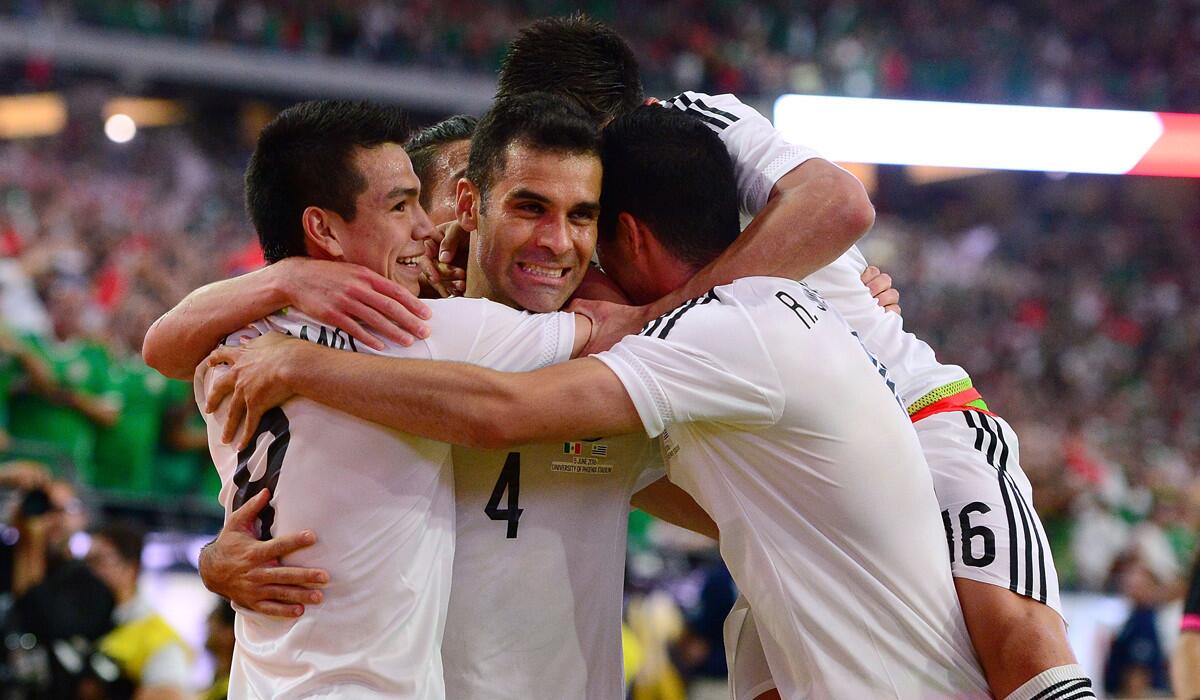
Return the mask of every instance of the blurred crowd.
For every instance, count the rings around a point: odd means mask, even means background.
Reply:
[[[113,517],[92,517],[95,528],[81,541],[89,517],[111,501],[165,503],[178,509],[188,495],[214,509],[219,481],[208,457],[206,434],[188,382],[168,380],[145,366],[140,357],[143,334],[155,317],[197,285],[261,265],[256,242],[248,236],[240,204],[240,171],[198,151],[181,132],[149,133],[128,149],[71,130],[54,140],[0,143],[0,507],[5,509],[0,544],[0,698],[191,698],[195,654],[138,587],[146,522],[128,523]],[[232,609],[218,605],[208,623],[219,671],[232,648]]]
[[[187,41],[269,48],[285,52],[330,55],[395,64],[493,73],[510,38],[530,18],[580,9],[617,27],[642,59],[647,88],[666,94],[683,88],[769,97],[788,92],[1185,111],[1200,109],[1200,6],[1186,0],[1147,2],[1047,0],[915,0],[899,3],[870,0],[688,0],[589,0],[580,4],[543,0],[485,2],[481,0],[305,2],[277,0],[1,0],[0,12],[180,38]]]

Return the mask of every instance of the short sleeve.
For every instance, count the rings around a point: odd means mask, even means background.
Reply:
[[[734,163],[738,186],[739,205],[745,215],[754,216],[765,206],[772,188],[781,177],[809,159],[821,157],[816,151],[806,146],[788,142],[767,118],[730,94],[712,95],[687,91],[663,104],[687,112],[702,120],[720,136]]]
[[[533,313],[517,310],[504,305],[486,300],[471,300],[479,304],[479,330],[476,342],[466,361],[502,371],[530,371],[569,360],[573,350],[575,330],[575,314],[562,312],[544,313]]]
[[[710,422],[745,428],[761,428],[776,424],[783,412],[784,393],[771,357],[749,319],[739,309],[719,302],[706,303],[695,300],[666,316],[670,320],[660,326],[652,325],[640,335],[627,337],[606,352],[595,355],[616,374],[634,403],[648,436],[656,437],[673,423]]]

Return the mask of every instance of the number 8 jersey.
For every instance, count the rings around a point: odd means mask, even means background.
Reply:
[[[319,534],[317,544],[288,557],[287,564],[325,568],[331,573],[323,605],[309,606],[301,619],[283,619],[240,609],[235,626],[237,642],[230,682],[230,697],[258,698],[293,697],[440,699],[445,697],[440,650],[449,597],[455,542],[454,491],[450,445],[407,435],[298,397],[265,414],[252,445],[239,453],[219,441],[228,402],[214,415],[206,415],[211,453],[223,481],[220,499],[228,514],[265,487],[271,489],[271,502],[259,517],[262,539],[312,529]],[[575,333],[573,314],[528,314],[484,299],[432,300],[431,337],[406,348],[390,344],[380,355],[461,361],[509,371],[534,369],[569,358]],[[372,352],[338,331],[295,313],[271,316],[228,338],[229,344],[272,330],[348,351]],[[219,371],[201,366],[196,379],[196,397],[200,406]]]

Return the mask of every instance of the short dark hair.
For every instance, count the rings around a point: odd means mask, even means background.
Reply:
[[[93,538],[103,538],[110,542],[123,562],[130,564],[139,569],[141,568],[141,560],[145,537],[145,531],[132,523],[121,521],[106,523],[92,530],[91,534]]]
[[[411,161],[415,173],[422,184],[420,199],[422,206],[428,209],[430,203],[429,198],[431,190],[429,186],[434,175],[433,170],[438,153],[443,146],[471,138],[478,123],[478,118],[467,115],[455,115],[435,124],[415,132],[404,146]]]
[[[467,177],[480,190],[481,198],[486,201],[490,187],[506,166],[506,150],[510,144],[521,143],[532,148],[574,155],[591,154],[599,156],[599,133],[596,125],[576,102],[563,97],[547,93],[530,93],[497,100],[489,111],[479,122],[472,138],[467,173]]]
[[[283,110],[262,130],[245,174],[246,207],[259,236],[265,260],[270,263],[289,257],[307,255],[301,215],[308,206],[317,206],[332,210],[348,221],[356,216],[356,199],[367,187],[366,179],[353,165],[354,148],[372,148],[387,143],[403,144],[409,131],[406,117],[401,109],[362,101],[322,100],[301,103]]]
[[[733,164],[719,137],[699,120],[687,114],[657,106],[645,106],[615,120],[604,130],[601,149],[603,172],[599,236],[608,240],[614,234],[618,215],[624,211],[645,223],[667,251],[683,262],[700,267],[718,257],[740,234],[736,181]]]
[[[580,13],[569,16],[539,19],[523,28],[508,48],[500,67],[496,97],[501,98],[537,91],[568,95],[578,101],[598,124],[633,110],[643,103],[644,96],[637,59],[629,46],[612,28]]]

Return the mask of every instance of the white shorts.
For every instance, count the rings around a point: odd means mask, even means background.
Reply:
[[[1004,419],[969,409],[932,415],[913,424],[930,468],[947,535],[952,575],[998,586],[1043,603],[1062,614],[1057,575],[1042,524],[1032,506],[1032,487],[1019,465],[1019,444],[1015,432]],[[725,622],[724,634],[732,700],[751,700],[775,687],[752,613],[745,598],[740,595]]]

